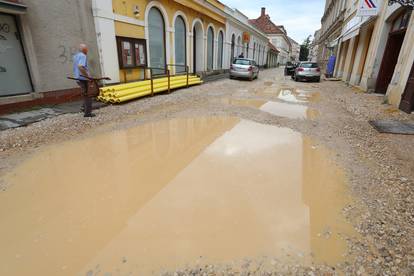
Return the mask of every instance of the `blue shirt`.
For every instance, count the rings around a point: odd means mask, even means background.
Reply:
[[[77,54],[73,56],[73,70],[74,78],[82,80],[88,80],[85,78],[80,76],[82,73],[80,71],[78,66],[80,65],[86,68],[86,71],[89,73],[87,57],[84,53],[80,52],[77,53]]]

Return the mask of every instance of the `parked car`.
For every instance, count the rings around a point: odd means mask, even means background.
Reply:
[[[297,64],[296,63],[288,62],[287,62],[285,67],[285,71],[284,72],[285,76],[290,76],[288,75],[292,76],[294,73],[297,66]]]
[[[321,76],[321,71],[319,66],[318,63],[312,62],[301,62],[296,68],[292,77],[295,81],[306,80],[310,80],[320,82]]]
[[[254,60],[245,58],[236,58],[233,62],[233,63],[230,67],[230,78],[245,78],[250,80],[257,79],[259,75],[259,68]]]

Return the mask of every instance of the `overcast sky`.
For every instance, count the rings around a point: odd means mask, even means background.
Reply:
[[[324,11],[325,0],[219,0],[231,8],[236,8],[242,12],[251,19],[254,19],[260,16],[261,7],[266,7],[266,11],[270,16],[274,23],[278,25],[284,25],[287,31],[289,36],[301,44],[308,35],[313,35],[316,30],[320,28],[320,21]]]

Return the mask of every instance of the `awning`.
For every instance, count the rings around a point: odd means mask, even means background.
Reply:
[[[338,45],[340,37],[339,39],[339,37],[334,40],[328,43],[327,47],[329,48],[333,48]]]
[[[359,35],[361,26],[371,19],[371,17],[364,17],[354,16],[344,27],[342,33],[342,41],[346,41],[358,35]]]
[[[0,12],[12,14],[25,14],[27,10],[27,6],[23,4],[9,1],[4,0],[0,0]]]

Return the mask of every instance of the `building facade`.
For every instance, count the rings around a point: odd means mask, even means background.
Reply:
[[[290,40],[287,35],[287,33],[284,27],[280,25],[279,26],[272,22],[269,15],[266,14],[266,9],[262,7],[260,16],[256,19],[250,20],[251,24],[263,32],[267,35],[270,41],[278,51],[278,64],[283,65],[288,61],[290,61],[291,45]]]
[[[291,46],[290,59],[290,61],[299,61],[300,51],[300,44],[296,42],[296,41],[289,37],[290,42]]]
[[[254,59],[258,65],[262,67],[266,66],[268,53],[269,53],[268,40],[267,36],[249,23],[249,18],[236,9],[225,7],[226,17],[227,17],[226,28],[226,34],[227,32],[224,56],[224,65],[226,69],[229,69],[231,63],[234,58],[237,57],[243,53],[244,57]]]
[[[318,62],[319,51],[319,47],[320,33],[321,30],[317,30],[314,34],[314,38],[310,46],[309,59],[310,61],[314,62]]]
[[[18,106],[23,107],[37,104],[54,103],[58,97],[68,99],[79,92],[77,84],[73,81],[67,79],[72,70],[72,56],[77,50],[79,43],[84,42],[90,46],[89,65],[93,74],[100,75],[99,57],[97,47],[94,22],[90,12],[92,8],[90,1],[69,0],[65,1],[46,0],[28,1],[4,1],[0,2],[0,113],[6,112]]]
[[[339,40],[342,30],[344,19],[345,12],[347,7],[347,2],[350,0],[326,0],[325,9],[324,14],[321,20],[322,26],[320,32],[320,36],[317,44],[319,45],[318,50],[318,61],[322,69],[325,73],[328,61],[331,56],[337,56]]]
[[[56,103],[74,99],[79,96],[79,88],[75,82],[66,78],[72,74],[72,58],[81,42],[89,46],[89,66],[93,75],[112,78],[107,84],[123,83],[144,80],[152,75],[176,74],[188,72],[197,74],[222,73],[230,68],[231,60],[243,53],[244,57],[254,59],[260,67],[277,67],[279,51],[274,45],[269,44],[269,35],[250,22],[248,18],[238,10],[232,9],[215,0],[69,0],[65,1],[45,0],[30,1],[24,0],[0,0],[0,112],[5,112],[19,103],[18,107],[31,106],[46,103]],[[287,33],[281,31],[282,38]]]
[[[377,14],[372,16],[359,16],[358,12],[361,7],[359,0],[349,0],[343,13],[343,21],[341,34],[337,38],[337,47],[336,51],[337,57],[334,75],[350,85],[359,87],[362,91],[373,92],[386,95],[389,103],[411,113],[414,109],[414,72],[413,68],[414,58],[413,46],[414,42],[414,16],[411,9],[405,8],[398,4],[389,5],[388,0],[380,0],[376,2],[378,6]],[[322,30],[327,28],[323,25]]]
[[[170,70],[172,74],[185,71],[187,65],[191,73],[198,73],[208,71],[220,70],[224,68],[224,51],[226,35],[226,19],[224,11],[224,5],[215,0],[203,1],[177,0],[173,1],[163,0],[158,1],[136,0],[93,0],[93,11],[100,54],[102,71],[105,76],[110,76],[113,82],[130,82],[144,79],[148,73],[144,68],[151,67],[154,74],[165,74],[166,69]]]

